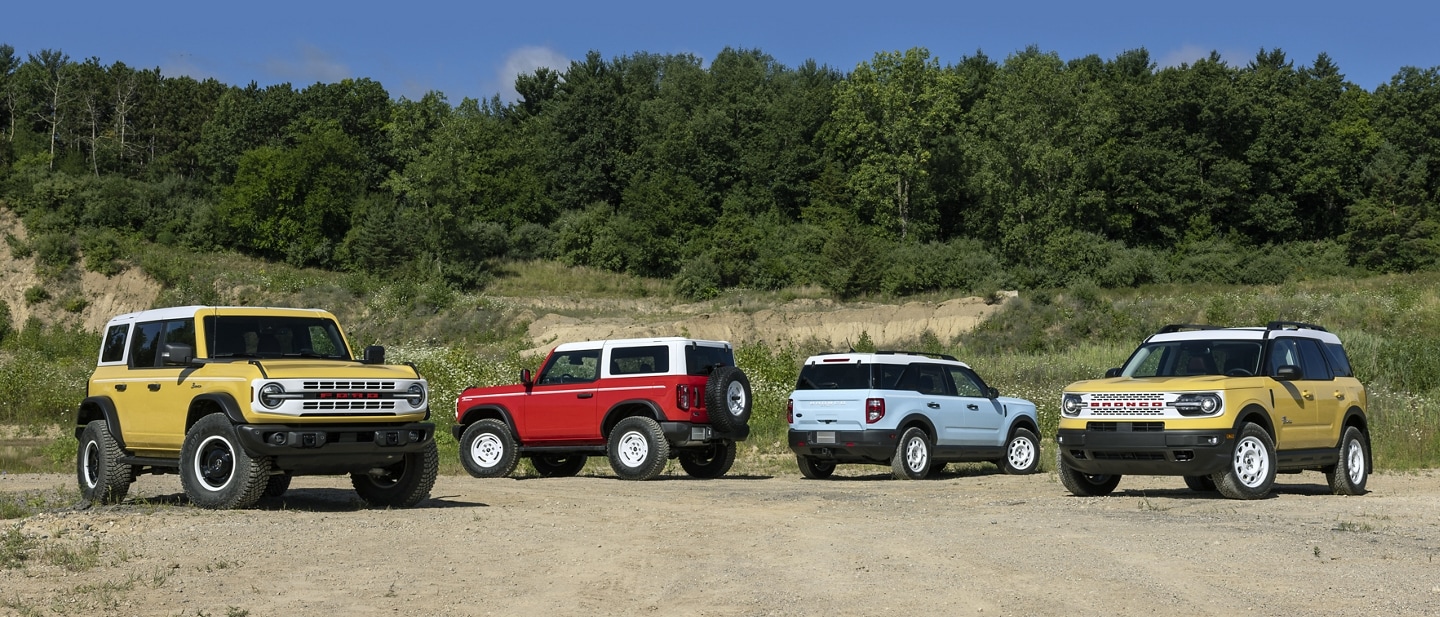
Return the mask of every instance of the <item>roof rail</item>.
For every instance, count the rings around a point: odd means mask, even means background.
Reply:
[[[947,354],[934,353],[914,351],[896,350],[878,350],[872,353],[878,354],[893,355],[914,355],[951,361],[959,361],[954,357]]]
[[[1317,325],[1300,322],[1288,321],[1282,321],[1278,320],[1269,322],[1266,327],[1267,330],[1274,330],[1291,329],[1295,330],[1302,329],[1307,329],[1325,332],[1329,332],[1325,328]]]
[[[1223,329],[1222,326],[1191,324],[1170,324],[1162,327],[1156,334],[1163,334],[1189,330],[1208,330]]]

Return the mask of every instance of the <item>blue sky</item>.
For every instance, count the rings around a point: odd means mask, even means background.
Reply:
[[[1218,51],[1230,65],[1245,66],[1261,48],[1281,48],[1297,66],[1310,65],[1320,52],[1328,53],[1348,79],[1371,91],[1405,66],[1440,67],[1440,2],[1376,0],[1371,2],[1218,0],[1208,2],[1031,0],[1027,2],[992,2],[880,0],[797,3],[747,0],[720,2],[633,1],[435,2],[429,0],[324,2],[255,0],[231,3],[79,1],[58,4],[19,0],[0,10],[0,40],[22,54],[58,48],[77,60],[93,56],[140,67],[159,67],[166,76],[213,77],[230,84],[290,82],[298,86],[356,76],[378,79],[394,97],[416,98],[432,89],[446,93],[453,103],[464,97],[512,96],[513,75],[542,66],[561,67],[595,49],[607,58],[637,52],[690,53],[708,60],[724,47],[759,48],[790,67],[810,59],[847,72],[879,51],[925,47],[945,65],[980,50],[997,61],[1032,44],[1068,60],[1093,53],[1108,59],[1123,51],[1145,47],[1160,66],[1179,65]]]

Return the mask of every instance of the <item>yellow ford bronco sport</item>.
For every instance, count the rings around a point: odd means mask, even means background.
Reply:
[[[1104,379],[1077,382],[1064,389],[1057,441],[1060,480],[1072,494],[1084,496],[1106,495],[1115,489],[1123,474],[1183,476],[1188,487],[1197,491],[1217,491],[1228,498],[1253,499],[1269,494],[1277,473],[1322,470],[1333,494],[1362,495],[1371,466],[1366,390],[1354,376],[1339,338],[1316,325],[1276,321],[1264,327],[1232,328],[1185,325],[1168,325],[1142,343],[1122,368],[1109,369]]]
[[[208,508],[247,508],[264,496],[281,496],[295,475],[350,474],[357,495],[370,505],[408,507],[427,499],[437,474],[438,458],[428,406],[428,385],[413,366],[385,366],[383,347],[368,347],[362,359],[353,359],[346,339],[332,314],[318,310],[279,308],[188,306],[124,314],[111,319],[104,330],[98,362],[77,413],[75,431],[78,439],[77,476],[81,492],[93,503],[121,502],[138,475],[178,473],[184,493],[192,504]]]

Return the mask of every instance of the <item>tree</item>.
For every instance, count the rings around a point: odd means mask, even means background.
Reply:
[[[64,113],[72,95],[70,88],[71,74],[69,57],[58,50],[45,49],[38,54],[29,54],[27,62],[21,67],[25,72],[23,79],[31,86],[34,103],[32,113],[48,127],[49,168],[53,169],[59,135],[65,119]]]

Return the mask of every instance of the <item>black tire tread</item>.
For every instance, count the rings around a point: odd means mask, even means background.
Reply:
[[[701,449],[694,449],[683,451],[678,456],[681,467],[690,476],[702,479],[711,479],[720,477],[726,474],[732,467],[736,457],[736,443],[732,440],[725,440],[721,443],[713,444]],[[719,452],[714,452],[710,449],[718,448]]]
[[[122,502],[127,495],[132,482],[133,472],[131,466],[118,464],[118,459],[124,455],[124,451],[110,433],[104,420],[95,420],[86,425],[82,433],[76,460],[77,478],[82,495],[92,503],[111,504]],[[87,475],[84,458],[84,452],[88,443],[92,440],[96,442],[100,459],[96,484],[93,489],[87,486],[85,479]]]
[[[837,466],[835,462],[818,460],[812,457],[797,455],[796,457],[798,466],[802,476],[808,479],[826,479],[832,476]]]
[[[213,413],[198,420],[187,432],[181,451],[179,472],[183,491],[192,504],[206,509],[242,509],[254,506],[264,494],[270,476],[271,462],[268,457],[251,458],[240,446],[236,432],[228,417],[221,413]],[[207,493],[192,475],[194,457],[202,439],[210,434],[217,434],[227,439],[235,457],[233,482],[237,483],[233,489],[217,494]]]
[[[400,477],[393,486],[383,487],[375,484],[368,474],[362,473],[351,474],[352,485],[358,496],[370,506],[381,507],[410,508],[428,499],[438,475],[439,457],[438,448],[432,439],[425,446],[423,450],[406,454],[404,458],[404,469]]]
[[[519,463],[518,446],[508,425],[499,419],[485,418],[473,423],[463,432],[459,444],[459,456],[461,464],[472,477],[481,478],[495,478],[508,476]],[[475,465],[469,456],[470,444],[485,432],[495,433],[500,439],[504,450],[500,463],[488,469]]]
[[[719,366],[714,369],[707,380],[704,394],[706,407],[710,423],[719,432],[737,438],[748,436],[749,429],[748,425],[753,405],[753,394],[748,376],[738,367],[728,366]],[[736,381],[740,382],[746,395],[742,413],[738,416],[730,413],[727,398],[729,384]]]
[[[915,480],[924,479],[928,474],[930,465],[933,464],[933,444],[924,429],[916,426],[912,426],[903,432],[898,442],[891,462],[892,474],[896,479],[907,480]],[[927,449],[927,454],[924,468],[919,470],[911,470],[906,463],[905,456],[906,444],[914,438],[922,439]]]
[[[658,422],[651,418],[640,416],[632,416],[620,420],[612,430],[607,441],[607,455],[612,468],[620,478],[628,480],[649,480],[661,475],[669,459],[670,446]],[[646,436],[649,443],[648,460],[637,468],[626,468],[618,458],[619,438],[631,430],[637,430]]]

